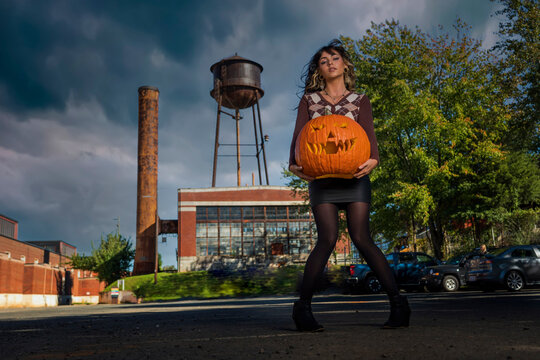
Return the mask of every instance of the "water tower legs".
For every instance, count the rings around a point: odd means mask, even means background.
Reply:
[[[133,272],[135,275],[152,273],[155,269],[157,237],[157,189],[158,167],[158,107],[159,91],[156,87],[145,86],[138,88],[139,100],[138,148],[137,196],[136,243],[136,252]]]
[[[269,185],[269,181],[267,165],[265,149],[265,145],[264,147],[265,140],[262,129],[262,125],[260,112],[259,101],[258,102],[259,96],[259,92],[260,91],[256,90],[256,102],[258,118],[260,134],[261,138],[261,147],[263,155],[264,167],[266,179],[266,185]]]
[[[240,132],[239,128],[240,114],[239,109],[236,109],[235,112],[236,132],[236,137],[237,167],[237,186],[240,187],[241,185],[241,172],[240,155],[241,157],[240,150]]]
[[[216,129],[215,138],[214,151],[213,168],[212,183],[212,187],[216,187],[216,176],[217,164],[218,154],[219,140],[220,118],[221,112],[222,98],[220,94],[217,97],[218,104],[217,113]]]

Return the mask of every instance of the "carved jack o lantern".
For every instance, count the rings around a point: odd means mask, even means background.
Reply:
[[[359,166],[369,159],[370,153],[370,143],[367,135],[362,127],[355,121],[345,116],[339,115],[324,115],[311,120],[303,127],[296,141],[295,154],[296,163],[303,167],[303,172],[308,175],[317,178],[335,177],[342,178],[352,178]]]

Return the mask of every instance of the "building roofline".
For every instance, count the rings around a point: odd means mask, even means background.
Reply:
[[[24,241],[17,239],[12,238],[2,235],[0,235],[13,241],[14,241],[30,246],[41,249],[41,250],[45,250],[58,255],[60,256],[67,257],[67,256],[52,250],[46,249],[35,244],[29,243],[28,241]]]
[[[77,247],[62,240],[28,240],[24,242],[49,242],[53,243],[54,242],[60,242],[65,244],[69,246],[75,248],[73,249],[77,249]]]
[[[18,224],[18,221],[7,216],[2,214],[0,214],[0,217],[2,217],[10,221],[12,221]]]
[[[221,187],[199,188],[178,188],[178,192],[188,193],[205,192],[210,192],[233,191],[238,191],[261,190],[292,190],[292,187],[282,186],[261,185],[257,186],[253,186],[233,187]]]

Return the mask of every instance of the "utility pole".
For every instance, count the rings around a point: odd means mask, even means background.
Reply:
[[[117,234],[118,236],[120,233],[120,218],[118,217],[112,220],[116,220],[117,222],[116,226]]]

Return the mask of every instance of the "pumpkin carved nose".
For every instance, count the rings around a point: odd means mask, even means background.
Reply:
[[[330,131],[329,136],[328,134],[328,139],[334,138],[336,136],[333,134],[334,133]]]

